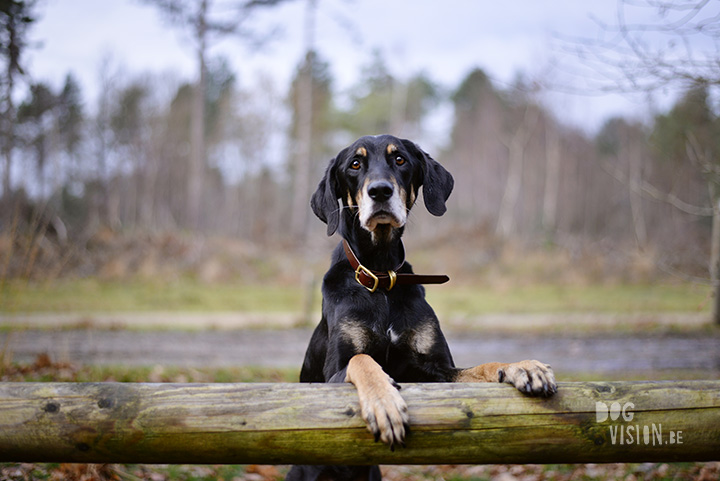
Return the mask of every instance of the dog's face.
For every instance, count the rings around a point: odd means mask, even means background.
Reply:
[[[344,178],[346,185],[347,196],[343,203],[351,209],[357,209],[361,227],[370,232],[374,232],[380,227],[386,225],[396,228],[404,226],[407,219],[407,213],[415,202],[416,196],[414,178],[419,170],[414,168],[407,152],[401,152],[397,144],[391,141],[378,143],[367,139],[362,139],[350,151],[340,168],[344,171]]]
[[[338,227],[340,218],[338,199],[342,202],[342,208],[357,217],[360,227],[371,233],[374,242],[405,226],[408,213],[416,201],[419,189],[423,185],[423,194],[426,207],[433,215],[442,215],[446,210],[445,203],[453,187],[453,178],[443,167],[410,141],[387,135],[362,137],[339,153],[330,163],[325,174],[311,200],[311,206],[318,217],[328,224],[328,235],[332,235]]]

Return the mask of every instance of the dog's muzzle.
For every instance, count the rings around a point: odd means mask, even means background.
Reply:
[[[365,189],[365,201],[361,203],[359,215],[362,227],[372,232],[381,224],[388,224],[395,228],[401,227],[406,223],[407,214],[396,183],[386,180],[375,180],[366,184]]]

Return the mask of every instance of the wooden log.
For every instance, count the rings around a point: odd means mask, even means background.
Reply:
[[[406,448],[391,449],[373,439],[362,421],[354,388],[346,384],[145,384],[123,383],[0,383],[0,462],[28,462],[339,464],[441,464],[696,461],[720,459],[720,381],[684,381],[680,382],[612,382],[560,383],[558,394],[551,398],[528,398],[506,384],[403,384],[401,392],[409,405],[410,427]]]

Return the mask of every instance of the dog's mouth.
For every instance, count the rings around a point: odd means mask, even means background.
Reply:
[[[394,228],[398,228],[403,226],[405,222],[400,219],[394,214],[388,211],[384,210],[378,210],[368,219],[365,225],[366,229],[372,232],[376,230],[380,226],[386,226],[388,225]]]

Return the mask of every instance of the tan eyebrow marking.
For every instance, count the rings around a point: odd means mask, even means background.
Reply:
[[[356,155],[364,157],[367,157],[367,150],[363,147],[359,147],[355,152]]]
[[[387,154],[392,154],[392,153],[397,151],[398,149],[396,145],[391,143],[389,145],[388,143],[386,150]]]

